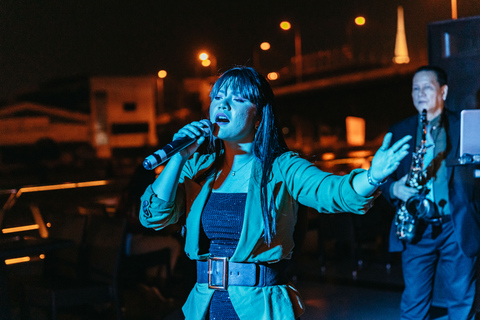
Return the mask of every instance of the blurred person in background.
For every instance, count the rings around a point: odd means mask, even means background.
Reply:
[[[127,217],[127,233],[125,241],[125,254],[128,259],[128,268],[127,272],[138,274],[140,282],[148,289],[155,290],[155,294],[162,300],[166,299],[164,295],[168,292],[168,277],[172,275],[175,270],[176,265],[180,255],[183,242],[181,238],[178,226],[171,226],[159,232],[144,227],[140,223],[138,214],[140,210],[140,198],[146,187],[154,181],[163,167],[157,167],[156,170],[146,171],[141,164],[136,168],[132,177],[127,186],[123,191],[119,204],[118,213]],[[168,254],[163,253],[168,249]]]
[[[197,261],[197,282],[183,307],[183,311],[187,319],[296,319],[304,312],[304,305],[299,293],[286,276],[286,270],[295,244],[293,238],[299,205],[304,205],[326,213],[352,212],[363,215],[372,205],[378,185],[398,167],[400,160],[408,154],[406,143],[411,137],[405,137],[389,148],[391,134],[386,135],[383,145],[374,156],[370,170],[357,169],[342,177],[324,172],[293,152],[288,151],[275,115],[273,92],[267,80],[252,68],[240,66],[231,69],[222,74],[212,88],[209,119],[191,123],[178,130],[173,140],[188,137],[198,139],[195,143],[173,156],[155,182],[148,187],[142,197],[140,220],[144,226],[158,230],[177,222],[182,215],[186,215],[186,237],[185,250],[188,257]],[[213,151],[202,154],[195,151],[207,139],[213,146]]]
[[[402,251],[402,263],[405,286],[401,303],[401,319],[430,319],[430,310],[433,296],[434,280],[437,272],[444,286],[441,295],[445,296],[449,319],[472,319],[474,312],[475,280],[475,267],[480,249],[480,179],[475,177],[474,172],[478,165],[446,165],[451,161],[455,162],[459,157],[459,146],[460,124],[459,114],[445,108],[444,103],[448,93],[447,76],[444,70],[434,66],[423,66],[415,72],[412,83],[412,91],[413,105],[419,113],[396,124],[388,131],[393,133],[392,144],[407,134],[415,137],[409,142],[414,152],[421,145],[424,128],[421,119],[422,111],[426,109],[426,131],[425,138],[426,150],[423,161],[423,167],[426,172],[426,199],[419,203],[426,203],[429,211],[416,206],[411,214],[417,218],[412,240],[399,238],[400,230],[393,221],[391,229],[389,249],[394,252]],[[400,211],[402,204],[414,203],[419,196],[419,189],[406,185],[412,162],[412,154],[409,154],[381,188],[384,197]]]

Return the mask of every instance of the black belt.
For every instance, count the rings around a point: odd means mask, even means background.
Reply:
[[[425,223],[433,225],[438,226],[451,220],[451,214],[443,216],[431,218],[422,218]]]
[[[288,283],[288,279],[286,275],[286,270],[289,262],[285,260],[272,264],[244,263],[239,263],[228,261],[227,258],[213,257],[205,261],[197,261],[197,283],[208,283],[209,288],[220,290],[226,290],[228,286],[238,286],[261,287]]]

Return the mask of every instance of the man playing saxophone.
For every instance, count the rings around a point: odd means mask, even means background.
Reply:
[[[390,251],[402,251],[402,264],[405,286],[401,303],[401,319],[430,319],[434,280],[437,273],[446,289],[442,293],[445,297],[449,319],[474,319],[475,277],[476,258],[480,251],[480,179],[475,177],[474,172],[478,165],[447,166],[459,157],[458,153],[460,129],[459,114],[444,107],[444,102],[448,94],[447,75],[442,69],[432,66],[423,66],[415,72],[412,83],[412,99],[418,115],[406,119],[392,126],[390,130],[393,134],[392,143],[406,135],[412,135],[411,146],[412,154],[404,158],[398,168],[381,187],[384,197],[397,208],[397,215],[392,224],[389,247]],[[424,173],[425,181],[415,181],[413,171]],[[402,219],[401,215],[407,213],[412,219],[411,223]],[[426,119],[422,121],[422,111],[426,109]]]

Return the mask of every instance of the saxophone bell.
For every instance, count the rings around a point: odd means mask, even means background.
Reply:
[[[430,217],[434,216],[436,212],[435,205],[431,200],[426,198],[426,195],[422,193],[407,200],[406,204],[406,208],[408,212],[415,213],[417,219],[421,219],[425,217]]]

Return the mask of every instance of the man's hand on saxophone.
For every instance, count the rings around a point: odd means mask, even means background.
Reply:
[[[391,184],[391,195],[396,198],[400,200],[405,202],[412,197],[418,194],[419,193],[419,189],[407,186],[406,183],[408,176],[408,174],[407,174],[399,180]]]

